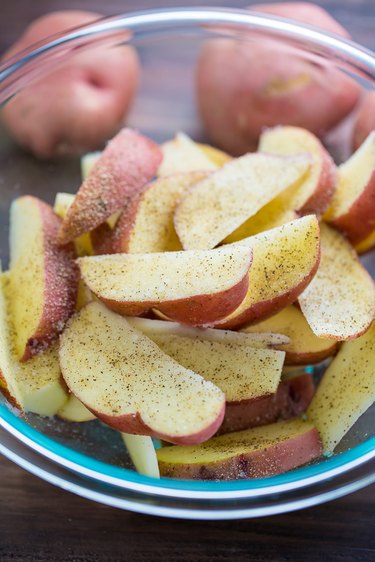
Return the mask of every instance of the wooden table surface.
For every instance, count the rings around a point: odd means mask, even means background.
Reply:
[[[260,519],[224,522],[194,522],[164,519],[125,512],[92,503],[56,488],[34,477],[4,458],[0,458],[0,561],[66,562],[107,562],[127,561],[131,562],[174,561],[218,562],[246,560],[260,562],[302,562],[306,561],[363,562],[375,561],[375,486],[366,489],[328,504],[280,516]],[[90,0],[37,0],[3,0],[0,5],[0,53],[12,43],[31,20],[47,11],[72,8],[87,9],[109,14],[161,6],[157,0]],[[354,38],[375,50],[375,0],[322,0],[320,4],[330,10],[351,32]],[[171,0],[163,6],[192,5],[216,5],[242,7],[247,2],[210,0],[185,2]]]

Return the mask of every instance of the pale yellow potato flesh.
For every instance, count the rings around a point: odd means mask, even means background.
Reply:
[[[282,209],[299,210],[315,191],[319,183],[323,169],[322,147],[318,139],[311,133],[305,129],[294,127],[281,126],[266,130],[261,134],[259,142],[258,150],[263,152],[285,156],[290,155],[295,155],[301,153],[308,153],[312,159],[311,166],[309,172],[295,190],[290,189],[288,193],[281,194],[279,201],[273,202]]]
[[[319,225],[315,215],[309,215],[269,231],[247,238],[236,244],[247,245],[253,249],[253,262],[249,272],[249,287],[246,297],[238,308],[224,320],[217,323],[217,327],[238,317],[251,307],[260,302],[268,302],[282,294],[286,293],[300,284],[313,268],[319,256]]]
[[[359,148],[349,159],[338,167],[338,182],[329,208],[325,214],[324,219],[330,221],[347,212],[351,206],[361,194],[369,182],[375,170],[375,131],[373,131]]]
[[[177,203],[181,196],[198,181],[207,176],[206,172],[192,172],[169,175],[158,179],[142,194],[136,210],[127,245],[127,253],[145,253],[183,250],[176,233],[173,222],[174,212]]]
[[[248,248],[241,246],[226,246],[216,250],[200,251],[189,251],[143,254],[118,254],[79,258],[78,261],[84,281],[93,292],[102,298],[132,302],[160,302],[181,299],[187,299],[196,295],[211,295],[231,288],[245,277],[251,263],[251,255]]]
[[[286,364],[288,364],[288,354],[293,357],[293,364],[298,364],[298,358],[300,358],[302,364],[313,362],[316,356],[318,362],[331,353],[333,354],[336,348],[335,344],[331,339],[319,338],[314,334],[305,318],[299,309],[293,305],[289,305],[274,316],[256,324],[242,328],[241,332],[249,333],[274,332],[286,335],[289,339],[288,343],[279,345],[277,348],[287,353]]]
[[[185,134],[180,132],[171,140],[161,145],[161,149],[163,154],[163,159],[159,167],[157,175],[162,176],[184,172],[197,171],[197,170],[210,171],[217,170],[219,166],[202,150],[198,144]]]
[[[341,341],[356,338],[369,328],[375,313],[375,287],[372,278],[359,261],[352,247],[343,236],[329,226],[321,223],[321,259],[317,273],[310,283],[299,297],[299,304],[304,315],[315,335],[319,337],[333,339]]]
[[[216,246],[242,224],[257,213],[260,209],[284,190],[297,183],[307,172],[310,166],[310,159],[308,155],[302,155],[291,157],[283,157],[257,153],[252,153],[232,160],[219,170],[197,184],[183,196],[176,208],[174,220],[176,231],[185,249],[210,249]]]
[[[224,461],[233,457],[260,451],[276,444],[281,444],[288,441],[292,438],[303,434],[314,427],[311,423],[306,422],[299,419],[293,419],[263,426],[226,434],[211,438],[210,440],[197,446],[186,446],[164,447],[156,451],[159,464],[205,464],[214,463],[220,461]]]
[[[81,175],[83,180],[87,177],[96,162],[99,158],[101,154],[101,152],[99,151],[96,151],[88,153],[81,157]]]
[[[219,167],[221,167],[232,159],[230,155],[223,151],[217,148],[207,144],[196,143],[200,149],[203,151],[205,155]]]
[[[78,400],[74,394],[70,394],[67,401],[61,409],[56,413],[59,417],[67,421],[80,423],[90,421],[95,419],[95,416]]]
[[[375,247],[375,228],[374,231],[365,239],[356,245],[355,248],[358,254],[361,254],[366,252]]]
[[[14,330],[9,313],[7,296],[9,292],[9,276],[1,273],[0,282],[0,368],[1,376],[5,384],[6,394],[9,393],[9,399],[17,405],[21,410],[38,414],[44,416],[52,416],[63,406],[67,399],[67,395],[61,383],[61,373],[58,358],[58,344],[53,345],[41,354],[36,355],[27,361],[22,363],[17,360],[14,350]]]
[[[375,401],[375,322],[371,328],[363,335],[357,339],[343,344],[338,354],[325,372],[307,412],[308,419],[315,424],[321,436],[325,452],[332,453],[341,440],[358,419]]]
[[[15,336],[15,350],[18,357],[22,356],[30,336],[36,332],[43,313],[45,289],[44,266],[44,254],[41,250],[44,236],[39,211],[36,206],[27,205],[19,200],[11,205],[10,224],[10,252],[11,256],[10,271],[10,283],[12,287],[12,293],[9,297],[10,312],[13,323],[18,327]],[[30,238],[30,232],[34,234]]]
[[[156,453],[151,437],[147,436],[127,434],[128,433],[122,433],[121,435],[130,457],[138,473],[156,478],[160,478],[160,474],[158,464]]]
[[[238,228],[228,236],[225,238],[224,243],[232,243],[260,233],[280,226],[298,218],[298,214],[293,210],[289,208],[289,204],[290,192],[298,189],[298,185],[294,185],[278,196],[263,207],[252,217],[245,222]]]
[[[101,303],[91,302],[71,319],[61,338],[60,353],[60,364],[65,381],[74,395],[101,419],[110,425],[122,431],[127,431],[123,422],[125,417],[130,426],[134,421],[134,416],[139,415],[140,421],[134,433],[142,433],[143,423],[153,435],[180,438],[191,435],[200,435],[220,417],[225,399],[224,394],[213,384],[204,380],[201,376],[183,367],[160,350],[158,346],[148,338],[130,326],[124,318],[110,311]],[[116,420],[121,422],[122,427],[116,426]]]
[[[175,335],[157,335],[153,334],[152,339],[162,350],[186,368],[198,373],[221,389],[225,394],[227,402],[233,402],[254,399],[265,395],[274,394],[280,381],[285,354],[284,352],[267,349],[257,349],[236,343],[209,341]]]
[[[207,341],[237,344],[244,345],[255,348],[273,348],[290,343],[290,338],[283,334],[266,332],[260,333],[244,333],[228,330],[222,330],[211,328],[197,328],[188,326],[175,322],[136,317],[128,317],[127,320],[129,324],[146,335],[151,339],[161,336],[175,335],[187,338],[196,338]]]

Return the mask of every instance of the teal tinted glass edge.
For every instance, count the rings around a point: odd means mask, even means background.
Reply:
[[[257,489],[286,484],[321,475],[330,470],[338,468],[358,459],[363,456],[375,451],[375,436],[351,449],[333,457],[327,458],[323,461],[313,465],[304,467],[282,474],[268,478],[260,479],[224,482],[190,481],[165,478],[157,479],[139,474],[125,468],[117,467],[95,459],[63,445],[46,436],[12,413],[5,404],[0,404],[0,417],[9,424],[32,441],[56,455],[86,469],[100,473],[109,477],[131,482],[150,486],[154,485],[160,488],[210,492],[226,492],[250,489]]]

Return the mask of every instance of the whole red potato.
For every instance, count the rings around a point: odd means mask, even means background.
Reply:
[[[340,122],[356,106],[360,93],[360,87],[351,79],[330,65],[321,65],[288,52],[281,44],[265,39],[247,43],[228,39],[217,39],[209,42],[202,48],[197,69],[197,93],[199,109],[204,123],[213,142],[225,150],[235,155],[256,149],[259,136],[263,128],[286,124],[303,127],[321,136]],[[348,37],[347,33],[325,10],[313,4],[305,3],[281,3],[283,4],[253,5],[250,9],[290,18],[301,22],[318,25],[326,30]]]
[[[49,158],[62,155],[80,153],[98,148],[120,128],[132,102],[138,83],[139,67],[137,55],[134,49],[128,46],[117,46],[112,48],[83,51],[59,68],[18,93],[2,110],[2,118],[11,135],[22,146],[42,158]],[[4,54],[3,59],[7,58],[52,34],[85,24],[97,19],[102,15],[93,12],[79,11],[60,11],[45,15],[34,21],[16,43]]]
[[[372,130],[375,130],[375,90],[367,93],[361,102],[356,119],[354,130],[353,139],[353,148],[356,150],[365,140]]]

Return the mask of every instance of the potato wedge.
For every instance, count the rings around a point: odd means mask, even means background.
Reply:
[[[128,433],[122,433],[121,435],[130,457],[138,473],[156,478],[160,478],[160,474],[155,449],[151,437],[147,436],[127,434]]]
[[[234,310],[243,299],[248,287],[248,273],[252,259],[251,249],[240,246],[227,246],[216,250],[140,254],[119,254],[81,258],[78,260],[83,280],[92,292],[110,308],[123,315],[138,316],[156,308],[175,320],[194,325],[203,325],[225,317],[229,311]]]
[[[359,244],[369,236],[375,228],[375,129],[353,155],[338,168],[338,183],[329,208],[323,218],[344,234],[353,245]]]
[[[93,167],[90,173],[83,182],[63,221],[59,235],[60,244],[64,244],[83,234],[92,230],[125,205],[128,200],[140,193],[155,174],[162,157],[159,147],[149,139],[129,129],[123,129],[111,140]]]
[[[206,380],[210,381],[224,392],[227,403],[247,401],[275,393],[280,381],[285,354],[284,352],[267,349],[256,349],[249,346],[236,343],[210,341],[168,334],[158,335],[154,333],[151,339],[159,346],[161,350],[186,368],[198,373]]]
[[[297,307],[290,305],[275,315],[257,324],[242,328],[242,332],[249,333],[274,332],[286,335],[290,339],[289,343],[276,347],[286,352],[285,365],[306,365],[316,363],[335,354],[338,343],[330,339],[318,338],[311,329],[307,321],[302,313]]]
[[[78,270],[75,263],[75,251],[73,245],[59,246],[57,238],[61,222],[50,206],[35,197],[25,196],[14,200],[11,207],[10,226],[10,279],[9,302],[11,316],[15,327],[16,337],[15,343],[17,356],[25,361],[50,345],[62,331],[67,320],[73,312],[76,304],[78,285]]]
[[[249,274],[249,288],[245,298],[236,310],[227,317],[220,321],[215,323],[215,327],[230,329],[237,328],[269,317],[296,300],[314,276],[319,264],[320,254],[320,245],[319,224],[315,215],[309,215],[274,229],[246,239],[237,244],[248,245],[253,249],[253,261]]]
[[[298,299],[302,311],[314,334],[318,337],[341,341],[356,338],[366,331],[371,324],[375,313],[375,285],[370,275],[359,261],[351,245],[344,239],[342,235],[327,225],[321,223],[321,260],[317,273]]]
[[[15,336],[14,329],[9,313],[8,298],[10,285],[8,274],[0,274],[0,371],[1,391],[11,404],[25,412],[30,412],[45,416],[52,416],[62,407],[67,400],[67,394],[61,380],[61,373],[58,358],[58,347],[56,343],[43,352],[22,363],[18,361],[14,351]]]
[[[312,164],[309,173],[302,184],[292,192],[282,193],[278,203],[281,208],[297,211],[300,215],[314,213],[321,217],[329,205],[333,195],[337,181],[336,167],[332,158],[315,135],[309,131],[299,127],[279,126],[264,131],[260,138],[258,150],[272,154],[283,155],[296,155],[302,153],[309,153],[312,159]]]
[[[265,205],[283,191],[289,187],[300,182],[307,173],[310,166],[310,159],[308,155],[301,155],[290,157],[271,156],[267,154],[253,153],[232,160],[221,169],[199,182],[182,197],[176,208],[174,220],[175,228],[184,249],[210,249],[215,247],[237,228],[256,213]]]
[[[203,442],[216,432],[223,419],[225,407],[225,396],[217,387],[192,371],[186,369],[162,352],[154,342],[130,326],[124,318],[112,312],[99,302],[91,302],[73,317],[61,337],[60,364],[64,378],[71,392],[99,419],[113,428],[123,432],[153,436],[173,443],[186,444]]]
[[[257,399],[235,403],[227,403],[224,420],[218,431],[218,434],[223,434],[269,424],[282,419],[288,419],[302,415],[306,410],[312,399],[315,391],[315,387],[311,375],[307,373],[303,373],[281,381],[275,394],[261,397]]]
[[[322,452],[322,446],[317,429],[310,423],[296,419],[215,437],[198,446],[164,447],[156,451],[161,475],[175,478],[213,480],[222,480],[256,478],[262,478],[285,472],[308,462],[320,456]]]
[[[353,341],[345,342],[336,357],[325,372],[307,412],[308,419],[315,424],[321,436],[325,453],[332,453],[337,445],[362,414],[375,402],[375,321],[371,327],[364,335]]]
[[[183,249],[176,233],[173,222],[174,211],[179,198],[193,185],[208,175],[204,172],[188,172],[162,177],[148,185],[144,192],[129,203],[123,210],[113,230],[105,223],[91,232],[91,238],[96,254],[129,253],[149,253],[154,252],[177,251]]]

